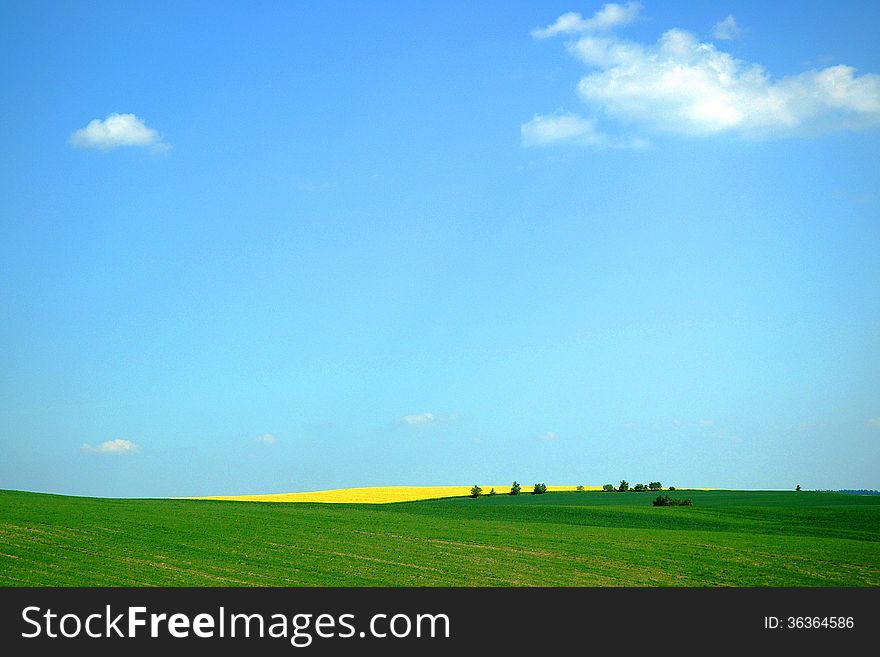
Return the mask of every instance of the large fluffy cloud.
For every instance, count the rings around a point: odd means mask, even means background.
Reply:
[[[760,65],[739,60],[710,43],[700,41],[690,32],[675,28],[668,30],[653,45],[630,41],[590,28],[568,45],[569,51],[591,70],[577,83],[577,94],[600,122],[607,120],[648,131],[697,135],[731,132],[754,136],[785,135],[880,126],[880,75],[858,74],[852,66],[838,65],[775,79]],[[602,140],[585,139],[591,129],[595,135],[596,120],[568,113],[545,125],[536,125],[534,119],[522,126],[524,146],[565,140],[598,143]],[[736,24],[731,19],[721,33],[727,38]],[[566,140],[549,138],[568,133]]]
[[[673,28],[663,34],[656,44],[647,46],[610,37],[583,37],[570,48],[584,63],[598,70],[582,78],[577,87],[581,99],[611,116],[660,130],[694,134],[733,131],[760,133],[806,129],[838,129],[880,124],[880,76],[872,74],[858,76],[852,67],[839,65],[774,80],[760,65],[743,62],[707,43],[700,42],[688,31]]]

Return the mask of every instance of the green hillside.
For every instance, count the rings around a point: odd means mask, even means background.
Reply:
[[[556,492],[537,496],[462,498],[381,505],[336,505],[170,500],[134,500],[79,498],[0,490],[0,586],[305,586],[880,586],[880,497],[811,492],[733,491],[678,491],[672,495],[693,499],[693,507],[652,507],[652,493]]]

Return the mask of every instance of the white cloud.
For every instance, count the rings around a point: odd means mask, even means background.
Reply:
[[[760,65],[742,62],[706,43],[699,43],[691,33],[677,28],[666,32],[655,45],[648,46],[616,39],[585,37],[571,48],[584,63],[599,70],[582,78],[578,85],[578,93],[584,102],[614,118],[660,131],[699,135],[731,131],[759,136],[771,133],[791,133],[801,130],[853,128],[880,124],[880,76],[874,74],[856,75],[855,69],[840,65],[787,77],[774,81]]]
[[[543,440],[549,441],[553,441],[557,440],[558,436],[555,432],[551,431],[547,431],[539,437]]]
[[[89,453],[116,455],[122,455],[135,453],[140,451],[140,447],[132,441],[119,438],[119,439],[105,441],[98,446],[94,447],[88,443],[83,444],[82,450]]]
[[[870,424],[876,427],[880,427],[880,416],[878,416],[869,419],[869,424]]]
[[[649,147],[649,140],[634,136],[614,137],[596,130],[594,121],[585,118],[573,113],[558,113],[551,115],[535,115],[532,120],[520,126],[522,145],[527,147],[552,145],[558,143],[568,143],[577,145],[597,147],[643,149]]]
[[[336,185],[333,183],[308,179],[300,179],[295,183],[297,191],[308,193],[314,193],[327,192],[335,189]]]
[[[541,146],[561,142],[575,142],[592,145],[596,145],[607,141],[607,137],[596,131],[592,121],[572,113],[556,113],[558,114],[541,116],[536,114],[530,121],[521,125],[521,141],[524,146]]]
[[[160,135],[157,131],[146,126],[143,120],[132,114],[122,114],[114,113],[107,116],[104,120],[94,119],[87,126],[76,131],[70,136],[70,143],[77,147],[89,149],[108,150],[122,146],[131,146],[148,147],[155,151],[164,151],[171,147],[164,143]]]
[[[569,112],[546,116],[537,115],[521,127],[522,144],[528,146],[569,141],[594,144],[645,145],[637,139],[614,137],[613,124],[649,131],[694,135],[732,133],[754,137],[781,136],[880,126],[880,74],[858,74],[851,66],[837,65],[774,79],[761,65],[740,60],[708,43],[702,43],[690,32],[676,28],[666,31],[655,44],[623,40],[614,35],[584,34],[568,45],[569,52],[592,70],[577,83],[578,96],[589,107],[592,119],[585,119]],[[550,27],[547,35],[571,31]],[[571,18],[559,25],[574,25]],[[728,29],[736,22],[726,20]]]
[[[734,16],[729,14],[727,17],[715,24],[713,31],[713,35],[716,39],[723,40],[733,40],[738,39],[742,36],[743,30],[738,24]]]
[[[402,421],[407,424],[413,426],[424,426],[436,422],[437,420],[433,413],[427,412],[419,414],[407,415],[402,418]]]
[[[642,8],[641,2],[630,2],[625,5],[614,3],[607,3],[589,19],[584,19],[579,13],[569,12],[559,16],[553,24],[544,28],[536,28],[531,33],[534,38],[545,38],[554,36],[558,34],[566,34],[605,31],[619,25],[629,24],[635,20]]]
[[[257,436],[254,440],[259,443],[270,445],[270,444],[274,444],[278,442],[278,438],[272,434],[268,433],[261,435]]]

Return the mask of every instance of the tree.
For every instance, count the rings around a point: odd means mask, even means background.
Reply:
[[[583,492],[585,489],[583,485],[579,485],[576,487],[576,491],[581,492]]]
[[[629,484],[625,480],[621,480],[618,489],[620,491],[628,491],[629,489]]]
[[[676,490],[674,486],[669,486],[668,489],[670,491],[674,491]]]
[[[797,485],[795,490],[798,492],[802,491],[801,490],[801,486],[799,484]]]
[[[661,490],[662,486],[661,482],[650,482],[648,486],[650,490],[654,491],[655,490]]]
[[[521,486],[518,482],[514,481],[513,483],[509,494],[512,495],[517,495],[519,494],[521,490]]]
[[[642,491],[647,490],[647,488],[644,484],[640,483],[636,483],[633,489],[635,491]]]
[[[491,488],[489,493],[488,494],[489,496],[493,496],[496,495],[496,492],[494,488],[495,487]]]
[[[608,492],[614,492],[615,490],[614,486],[612,484],[608,483],[608,484],[603,485],[603,491]]]
[[[536,483],[533,489],[532,494],[541,494],[546,493],[547,489],[546,485],[543,483]]]
[[[471,488],[470,495],[472,498],[476,498],[480,496],[482,492],[482,488],[477,485],[475,485]]]

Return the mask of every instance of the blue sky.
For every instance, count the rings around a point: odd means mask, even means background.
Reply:
[[[0,162],[0,487],[86,495],[153,496],[274,492],[353,486],[534,482],[566,484],[661,480],[664,484],[756,488],[880,488],[880,50],[876,47],[877,2],[651,2],[604,5],[598,2],[393,2],[89,3],[0,2],[0,119],[7,130]]]

